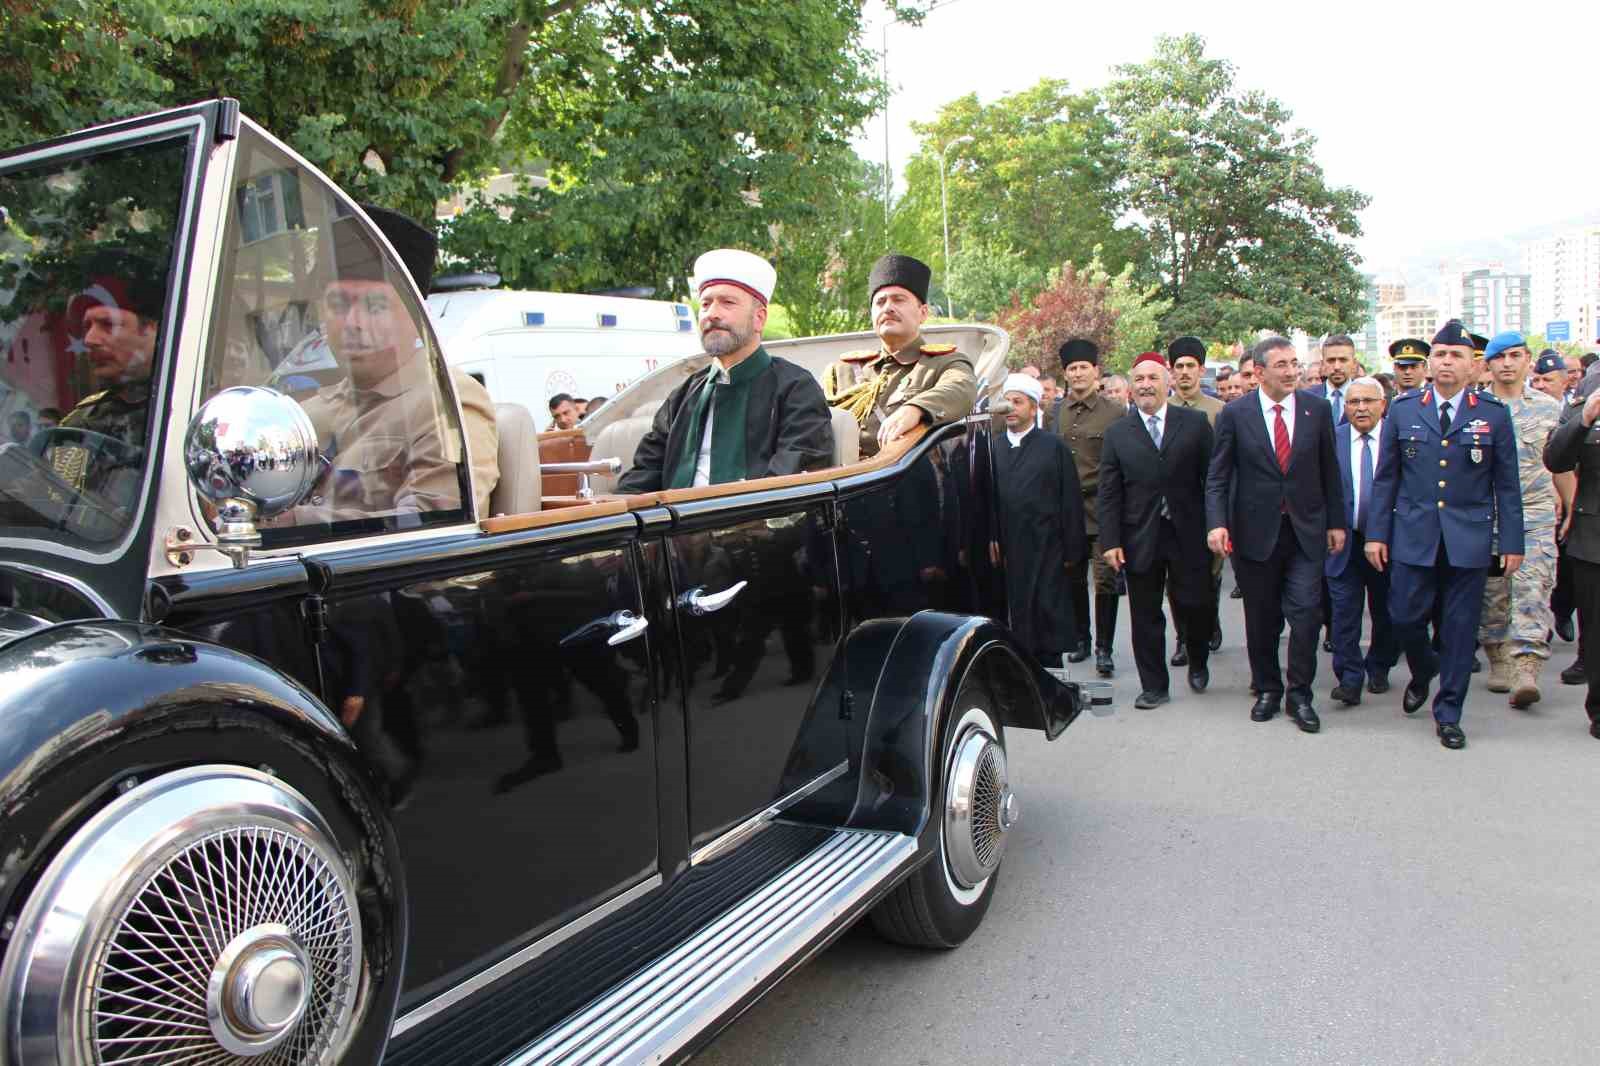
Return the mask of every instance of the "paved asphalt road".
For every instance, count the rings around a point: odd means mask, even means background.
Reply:
[[[695,1061],[706,1066],[991,1063],[1105,1063],[1592,1064],[1600,1062],[1600,828],[1600,742],[1588,736],[1581,688],[1560,686],[1554,672],[1572,661],[1573,647],[1558,642],[1542,704],[1516,712],[1475,680],[1463,718],[1469,747],[1457,753],[1439,747],[1426,711],[1409,718],[1399,710],[1403,663],[1391,692],[1347,711],[1331,705],[1328,656],[1321,656],[1316,690],[1323,733],[1303,736],[1282,716],[1267,724],[1250,723],[1240,602],[1224,600],[1225,647],[1213,660],[1212,690],[1196,698],[1175,675],[1173,704],[1139,712],[1124,605],[1115,713],[1081,719],[1052,745],[1030,731],[1009,735],[1012,778],[1024,806],[987,919],[969,943],[952,952],[914,952],[880,942],[863,922],[735,1023]]]

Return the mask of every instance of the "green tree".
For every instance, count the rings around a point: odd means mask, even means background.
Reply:
[[[1163,333],[1235,338],[1264,327],[1284,331],[1297,326],[1313,334],[1348,328],[1364,314],[1364,285],[1350,241],[1361,233],[1357,215],[1369,199],[1357,190],[1329,185],[1314,157],[1315,139],[1303,129],[1290,128],[1291,112],[1265,94],[1237,89],[1233,65],[1206,55],[1202,37],[1159,37],[1150,62],[1120,66],[1104,94],[1115,131],[1112,143],[1124,166],[1121,182],[1128,206],[1145,226],[1151,266],[1171,307],[1162,322]]]
[[[1103,351],[1111,350],[1115,340],[1116,313],[1108,304],[1109,287],[1102,271],[1097,276],[1068,262],[1052,273],[1045,287],[1026,303],[1018,295],[998,317],[998,324],[1012,335],[1007,361],[1012,369],[1031,364],[1049,372],[1060,367],[1059,349],[1068,339],[1083,338],[1091,340]]]
[[[1013,248],[980,240],[967,243],[952,255],[945,286],[947,297],[953,301],[952,313],[958,318],[991,320],[1017,297],[1025,303],[1031,300],[1048,280],[1048,272],[1036,268]]]
[[[1087,263],[1095,246],[1104,247],[1107,261],[1118,268],[1138,255],[1138,233],[1116,225],[1123,208],[1119,188],[1120,164],[1112,147],[1113,129],[1095,92],[1071,92],[1065,81],[1045,78],[1035,86],[985,105],[972,93],[946,104],[931,122],[912,124],[921,139],[921,148],[905,167],[906,192],[897,209],[920,239],[917,246],[902,249],[927,260],[943,276],[942,217],[939,172],[941,150],[963,136],[973,140],[951,148],[946,159],[952,249],[972,240],[998,248],[1012,248],[1040,278],[1065,260]]]
[[[867,329],[869,325],[866,288],[871,265],[881,253],[885,241],[881,170],[851,154],[834,168],[825,168],[811,201],[798,211],[796,220],[782,225],[772,258],[777,271],[776,301],[788,312],[788,324],[797,336],[813,336]]]

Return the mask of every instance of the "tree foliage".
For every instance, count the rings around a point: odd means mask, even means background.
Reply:
[[[1125,168],[1121,184],[1129,206],[1145,226],[1149,261],[1172,308],[1163,321],[1165,332],[1237,339],[1264,327],[1284,331],[1294,326],[1316,333],[1350,328],[1364,316],[1364,287],[1349,240],[1361,235],[1357,214],[1369,199],[1353,189],[1329,186],[1314,158],[1315,139],[1303,129],[1290,128],[1291,113],[1268,95],[1236,88],[1232,64],[1206,56],[1202,37],[1160,37],[1151,61],[1121,66],[1104,93],[1115,132],[1112,143]]]
[[[1008,364],[1014,368],[1029,364],[1048,370],[1059,368],[1059,347],[1071,338],[1091,339],[1102,351],[1110,350],[1115,342],[1116,313],[1109,304],[1109,287],[1103,277],[1086,270],[1079,270],[1069,261],[1052,274],[1046,286],[1026,303],[1019,296],[998,316],[998,323],[1012,335]]]
[[[868,329],[867,284],[871,265],[882,252],[885,241],[881,170],[853,157],[836,168],[824,168],[811,201],[797,207],[795,220],[782,225],[772,258],[777,272],[776,301],[786,309],[795,336],[813,336]]]
[[[949,312],[957,317],[989,320],[1017,299],[1024,303],[1031,301],[1048,278],[1049,271],[1036,268],[1012,247],[998,245],[984,239],[963,244],[961,249],[953,253],[946,277],[946,295],[954,302]]]
[[[1065,81],[1046,79],[1034,86],[985,105],[972,93],[946,104],[931,122],[913,124],[922,144],[905,168],[906,192],[897,209],[921,238],[917,247],[905,249],[933,264],[943,276],[942,218],[939,170],[942,150],[950,146],[946,162],[952,250],[973,241],[995,248],[1011,248],[1040,279],[1064,260],[1087,262],[1096,246],[1106,249],[1106,258],[1118,268],[1137,253],[1137,233],[1117,225],[1121,213],[1120,164],[1112,147],[1113,130],[1095,92],[1071,92]],[[953,145],[961,137],[971,137],[971,142]]]

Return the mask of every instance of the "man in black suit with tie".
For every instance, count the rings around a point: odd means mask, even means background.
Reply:
[[[1258,391],[1228,404],[1217,418],[1215,443],[1207,482],[1208,545],[1215,551],[1233,553],[1238,582],[1244,591],[1247,646],[1257,698],[1251,712],[1252,721],[1269,721],[1287,701],[1289,715],[1305,733],[1320,729],[1312,695],[1321,612],[1321,583],[1326,556],[1344,548],[1347,526],[1329,402],[1316,390],[1295,391],[1298,368],[1296,351],[1286,338],[1274,337],[1260,343],[1261,375]],[[1277,649],[1285,618],[1290,627],[1287,694]]]
[[[1190,688],[1201,693],[1209,684],[1208,660],[1213,614],[1210,552],[1206,544],[1205,490],[1213,439],[1209,420],[1201,410],[1168,403],[1169,375],[1164,356],[1149,351],[1136,359],[1131,374],[1133,409],[1106,429],[1098,482],[1100,546],[1107,564],[1126,572],[1135,658],[1142,690],[1134,705],[1145,709],[1169,702],[1169,678],[1165,655],[1165,620],[1162,610],[1163,588],[1169,588],[1187,645]]]

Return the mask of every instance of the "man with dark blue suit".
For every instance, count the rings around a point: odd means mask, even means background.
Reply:
[[[1384,425],[1375,475],[1365,550],[1368,561],[1379,571],[1390,567],[1390,611],[1396,635],[1414,666],[1431,661],[1425,626],[1436,597],[1442,597],[1438,667],[1440,689],[1433,705],[1437,733],[1443,747],[1456,750],[1466,746],[1460,720],[1473,660],[1494,531],[1498,528],[1500,559],[1507,577],[1519,567],[1525,547],[1516,442],[1509,412],[1495,397],[1469,388],[1474,369],[1473,338],[1458,320],[1451,320],[1435,335],[1430,356],[1433,385],[1395,400]],[[1410,714],[1426,702],[1431,675],[1414,676],[1403,696],[1403,709]]]
[[[1360,704],[1363,684],[1375,695],[1389,690],[1388,673],[1398,659],[1399,649],[1393,635],[1389,609],[1389,577],[1372,566],[1364,556],[1365,535],[1370,517],[1373,481],[1381,445],[1386,393],[1375,378],[1361,377],[1349,382],[1344,390],[1346,421],[1334,431],[1349,535],[1343,550],[1330,554],[1325,566],[1332,606],[1333,668],[1337,682],[1330,698],[1350,706]],[[1364,607],[1371,615],[1371,637],[1367,654],[1363,658],[1360,643]],[[1424,676],[1432,675],[1431,663]]]
[[[1321,612],[1322,575],[1327,554],[1343,549],[1347,525],[1335,451],[1332,413],[1325,397],[1315,390],[1295,391],[1298,360],[1291,341],[1276,336],[1257,345],[1262,371],[1258,390],[1228,404],[1216,419],[1214,447],[1206,485],[1208,544],[1214,552],[1233,553],[1237,579],[1244,593],[1247,647],[1257,699],[1251,711],[1252,721],[1268,722],[1286,701],[1290,716],[1305,733],[1320,729],[1312,695]],[[1287,694],[1279,664],[1278,644],[1286,618],[1290,627]]]

